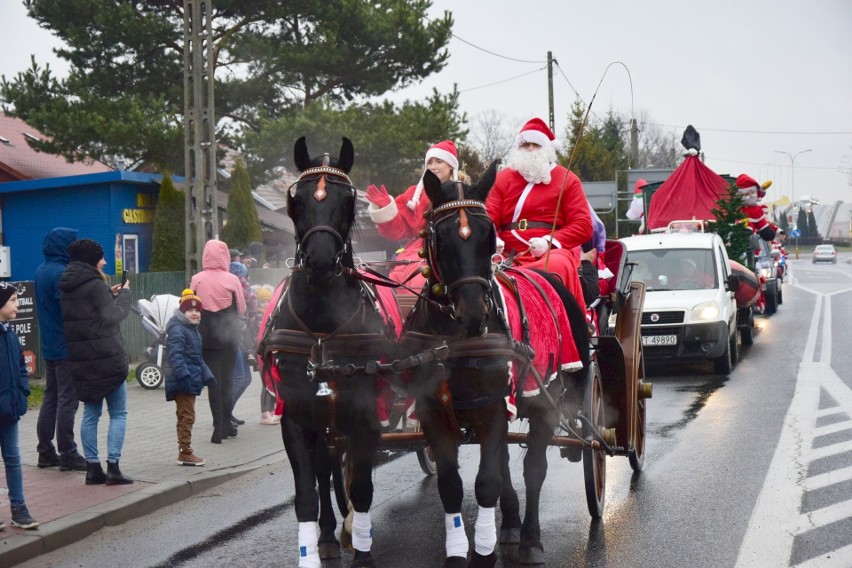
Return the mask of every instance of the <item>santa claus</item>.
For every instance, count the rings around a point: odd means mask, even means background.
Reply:
[[[589,207],[580,181],[576,175],[556,163],[556,152],[561,146],[550,129],[540,118],[533,118],[522,127],[507,158],[507,167],[498,173],[496,181],[486,200],[486,207],[498,231],[498,237],[505,242],[505,252],[515,252],[515,262],[526,267],[540,269],[556,274],[571,292],[581,306],[585,305],[578,275],[580,246],[592,237],[593,229]]]
[[[626,217],[631,220],[640,220],[640,224],[638,232],[640,234],[644,233],[644,195],[643,188],[647,186],[646,180],[642,179],[638,179],[634,186],[634,192],[633,199],[626,213]]]
[[[771,185],[771,181],[762,185],[746,174],[740,174],[736,180],[736,185],[738,189],[738,194],[743,199],[744,205],[742,209],[748,220],[749,225],[755,233],[759,235],[763,240],[770,242],[775,238],[778,227],[769,221],[766,206],[759,204],[759,200],[765,196],[767,188]]]

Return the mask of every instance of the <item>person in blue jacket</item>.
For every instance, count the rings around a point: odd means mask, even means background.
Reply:
[[[35,287],[35,300],[38,317],[42,352],[46,365],[45,390],[37,421],[37,436],[38,468],[57,467],[63,471],[86,470],[86,461],[79,453],[74,434],[75,417],[79,407],[79,401],[71,374],[64,331],[60,300],[59,280],[70,261],[68,246],[77,239],[77,229],[58,227],[48,232],[43,241],[44,262],[37,268],[34,281]]]
[[[12,525],[28,529],[37,528],[40,524],[31,517],[24,500],[22,467],[19,443],[19,420],[27,411],[29,393],[28,376],[20,343],[9,321],[17,317],[18,309],[17,290],[15,286],[7,282],[0,282],[0,453],[3,459],[12,517]],[[0,521],[0,528],[5,528],[4,524]]]
[[[191,444],[192,430],[195,420],[195,400],[204,387],[215,383],[214,375],[205,363],[202,354],[202,339],[198,328],[202,315],[202,302],[192,289],[185,289],[182,294],[179,308],[169,320],[166,327],[167,335],[166,343],[167,363],[165,375],[165,398],[176,403],[177,433],[179,451],[177,464],[187,466],[201,466],[205,464],[205,460],[195,455]]]

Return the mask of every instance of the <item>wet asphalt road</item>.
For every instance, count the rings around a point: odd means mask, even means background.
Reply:
[[[852,513],[847,506],[852,477],[852,437],[852,395],[836,394],[852,390],[852,359],[846,323],[852,316],[852,265],[818,266],[793,261],[797,285],[784,284],[784,303],[773,317],[759,317],[755,345],[741,351],[740,362],[729,376],[712,375],[704,365],[649,366],[647,380],[654,383],[654,397],[649,402],[645,471],[634,475],[625,457],[608,458],[605,515],[593,523],[586,509],[582,466],[562,460],[556,448],[549,449],[549,470],[542,499],[542,538],[549,567],[675,567],[780,566],[766,556],[749,557],[744,542],[785,549],[778,554],[793,566],[847,566],[852,538]],[[296,565],[296,528],[289,468],[285,465],[264,469],[143,518],[103,530],[84,541],[28,563],[25,567],[76,566],[178,566],[182,567],[245,566],[255,568]],[[413,454],[405,454],[376,469],[373,517],[375,563],[381,567],[438,567],[443,563],[443,516],[434,478],[424,477]],[[839,425],[828,439],[801,440],[802,451],[838,440],[842,450],[817,461],[785,464],[775,456],[783,442],[800,374],[800,363],[813,352],[828,357],[839,378],[830,389],[822,388],[818,406],[805,413]],[[812,530],[801,530],[791,540],[767,538],[775,527],[785,533],[786,518],[772,518],[772,503],[790,501],[795,512],[813,507],[817,499],[836,512],[829,522]],[[473,485],[478,460],[476,447],[464,447],[460,458],[465,486],[464,518],[470,539],[476,515]],[[788,489],[782,484],[766,498],[766,488],[776,476],[779,470],[801,470],[800,478],[827,472],[837,476],[816,490],[801,492],[802,479]],[[513,446],[511,461],[516,488],[522,489],[522,450]],[[514,547],[500,547],[498,567],[518,566]],[[345,551],[341,559],[322,563],[324,568],[348,567],[352,556]],[[847,415],[831,411],[831,400],[830,392]],[[823,326],[814,334],[814,313]]]

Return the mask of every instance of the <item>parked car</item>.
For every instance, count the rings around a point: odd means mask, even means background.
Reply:
[[[837,253],[833,245],[829,244],[822,244],[824,245],[819,245],[813,250],[812,263],[823,262],[828,262],[836,264],[837,260]]]

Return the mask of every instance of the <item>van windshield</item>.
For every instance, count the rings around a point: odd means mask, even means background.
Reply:
[[[718,277],[712,250],[706,249],[653,249],[649,250],[632,251],[628,252],[628,262],[634,263],[631,280],[645,283],[647,291],[715,289],[717,287]]]

